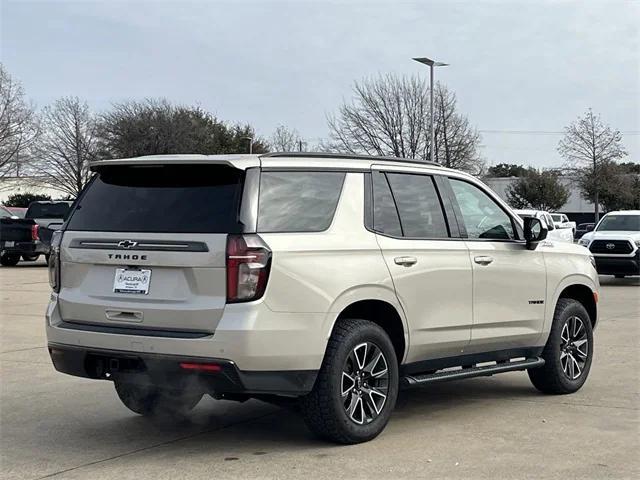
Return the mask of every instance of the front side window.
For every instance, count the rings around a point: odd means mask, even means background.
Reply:
[[[472,239],[488,239],[507,240],[516,238],[510,216],[489,196],[479,188],[467,182],[451,178],[450,183],[462,214],[468,237]]]
[[[427,175],[396,173],[386,173],[394,197],[399,215],[402,230],[405,237],[416,238],[448,238],[449,234],[441,203],[432,177]]]
[[[344,172],[319,172],[315,171],[301,172],[284,171],[280,172],[272,171],[265,171],[261,173],[258,214],[258,232],[317,232],[326,230],[331,224],[337,206],[345,176]]]

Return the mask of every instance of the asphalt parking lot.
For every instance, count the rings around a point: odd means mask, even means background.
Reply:
[[[78,379],[54,372],[44,343],[44,310],[50,292],[44,262],[18,264],[16,268],[0,268],[0,479],[99,479],[150,478],[158,479],[265,478],[567,478],[640,478],[640,280],[601,277],[601,318],[595,337],[596,351],[590,378],[582,391],[570,396],[545,396],[534,391],[525,373],[509,373],[493,377],[449,383],[404,393],[385,432],[371,443],[346,447],[323,443],[312,436],[295,413],[256,401],[241,404],[205,398],[183,423],[160,422],[136,416],[118,402],[110,382]]]

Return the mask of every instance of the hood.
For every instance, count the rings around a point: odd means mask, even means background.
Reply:
[[[594,231],[586,233],[582,238],[590,240],[601,239],[609,239],[616,240],[614,239],[631,240],[640,240],[640,231],[613,231]]]

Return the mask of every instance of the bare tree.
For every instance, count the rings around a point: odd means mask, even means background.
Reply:
[[[19,174],[19,162],[22,156],[29,148],[37,134],[34,108],[26,102],[21,84],[12,79],[12,78],[0,62],[0,179],[10,175]]]
[[[378,78],[355,83],[352,103],[345,103],[340,107],[337,115],[329,117],[330,142],[322,147],[329,150],[376,155],[389,155],[399,157],[426,160],[430,157],[429,120],[429,91],[425,81],[416,77],[399,77],[392,75],[385,75]],[[473,171],[482,163],[477,154],[477,148],[480,138],[478,132],[470,126],[468,120],[456,110],[456,97],[444,87],[439,85],[436,94],[435,134],[436,138],[435,152],[437,161],[452,167]]]
[[[39,182],[69,194],[73,197],[77,196],[90,178],[89,162],[96,157],[97,146],[95,132],[95,120],[87,104],[76,97],[63,97],[44,109],[42,115],[42,132],[35,149],[35,168],[40,177]]]
[[[273,151],[280,152],[284,152],[303,151],[304,142],[296,129],[290,129],[283,125],[279,125],[269,140],[269,146]]]
[[[485,165],[478,153],[478,146],[480,142],[480,135],[476,128],[471,126],[468,119],[457,111],[457,99],[455,93],[451,92],[443,85],[438,83],[434,92],[435,122],[435,159],[445,167],[463,170],[479,175]]]
[[[584,115],[565,128],[565,134],[558,144],[558,151],[567,163],[567,168],[574,173],[585,198],[591,200],[594,204],[595,221],[599,221],[599,210],[601,190],[598,186],[600,173],[606,171],[603,167],[610,163],[622,158],[627,155],[622,143],[622,136],[620,132],[604,124],[599,116],[589,109]]]

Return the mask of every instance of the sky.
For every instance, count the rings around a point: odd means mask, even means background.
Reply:
[[[428,75],[426,68],[410,58],[424,55],[451,64],[436,70],[436,78],[457,93],[459,109],[482,134],[481,153],[489,165],[505,162],[542,167],[560,166],[563,162],[555,150],[564,127],[591,107],[606,123],[623,132],[623,141],[631,161],[640,162],[640,0],[526,1],[354,1],[270,1],[242,1],[0,0],[0,59],[12,76],[21,81],[30,100],[41,107],[64,95],[80,96],[98,113],[116,102],[147,97],[164,97],[178,103],[199,105],[223,120],[253,124],[259,135],[269,136],[279,124],[297,129],[311,145],[328,135],[326,117],[351,98],[354,81],[389,73],[401,75]]]

